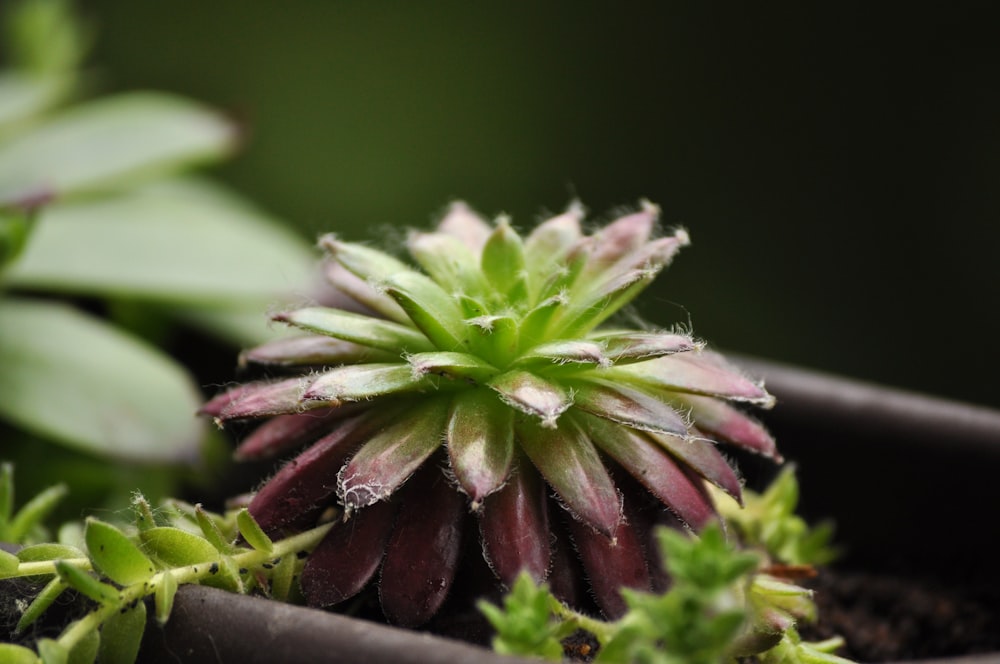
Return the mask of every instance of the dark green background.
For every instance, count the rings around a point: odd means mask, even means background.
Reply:
[[[372,239],[390,224],[424,225],[451,199],[462,198],[489,215],[508,211],[522,227],[578,195],[596,215],[647,197],[661,204],[666,224],[684,224],[695,239],[642,304],[642,314],[661,325],[691,319],[696,333],[724,347],[996,406],[998,361],[1000,117],[998,22],[991,3],[941,3],[932,7],[900,3],[541,3],[138,0],[90,0],[82,5],[101,32],[92,61],[107,87],[172,89],[223,106],[247,124],[248,140],[244,154],[219,174],[309,236],[332,229],[351,239]]]

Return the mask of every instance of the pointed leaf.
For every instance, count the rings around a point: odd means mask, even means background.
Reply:
[[[479,258],[466,244],[456,237],[445,233],[426,233],[412,232],[407,239],[407,248],[419,265],[449,294],[470,294],[478,297],[488,290],[479,265]]]
[[[377,350],[369,347],[326,336],[313,335],[278,339],[243,352],[240,357],[240,364],[257,364],[275,366],[294,366],[337,365],[349,363],[392,361],[398,357],[398,353]]]
[[[735,408],[716,398],[686,394],[677,396],[676,403],[689,408],[691,418],[699,429],[719,438],[726,442],[781,462],[782,458],[777,450],[775,440],[759,422]]]
[[[619,218],[599,230],[594,236],[594,251],[590,254],[584,274],[588,277],[601,273],[625,257],[632,255],[647,244],[660,214],[659,207],[647,201],[643,201],[641,209],[637,212]]]
[[[610,361],[604,352],[604,348],[602,344],[590,341],[576,340],[558,340],[536,346],[522,354],[518,363],[567,364],[579,364],[603,367],[610,366]]]
[[[339,474],[338,495],[348,510],[360,508],[388,498],[442,443],[447,422],[449,400],[438,398],[411,405],[408,412],[399,417],[365,443]]]
[[[349,270],[340,263],[330,259],[325,267],[325,275],[330,284],[338,291],[362,307],[370,310],[376,314],[389,320],[406,325],[410,325],[410,319],[400,306],[389,296],[384,292],[381,282],[366,281]],[[338,308],[349,308],[338,304]],[[368,313],[362,310],[358,313]]]
[[[530,421],[521,421],[516,428],[518,441],[530,460],[563,501],[565,505],[575,516],[606,537],[613,537],[621,518],[621,506],[620,497],[594,446],[583,432],[570,422],[562,422],[558,428],[545,428]]]
[[[670,391],[716,396],[738,401],[744,401],[767,407],[773,405],[774,400],[761,384],[746,377],[715,352],[703,351],[695,353],[689,352],[653,359],[648,361],[610,369],[605,375],[610,379],[618,379]]]
[[[453,488],[440,470],[433,466],[427,466],[417,473],[408,489],[409,494],[401,502],[396,522],[386,546],[386,552],[380,575],[379,589],[382,609],[389,621],[400,626],[413,627],[424,623],[437,612],[447,595],[453,581],[461,548],[464,511],[463,498]]]
[[[5,529],[7,541],[18,542],[24,538],[36,527],[42,524],[48,516],[68,493],[68,487],[64,484],[59,484],[44,489],[33,497],[16,512]]]
[[[379,502],[356,512],[349,520],[335,525],[307,558],[300,581],[308,606],[323,607],[334,605],[354,596],[364,588],[377,572],[383,558],[385,545],[393,525],[396,506],[390,502]]]
[[[176,580],[171,572],[169,570],[162,572],[160,584],[156,587],[154,595],[155,614],[157,622],[162,626],[167,622],[172,611],[175,597],[178,589],[178,585]]]
[[[511,370],[493,379],[487,384],[498,393],[503,401],[513,408],[525,413],[539,418],[543,427],[555,429],[557,418],[573,404],[572,396],[564,389],[529,372],[521,370]]]
[[[464,202],[456,201],[449,206],[448,211],[439,223],[437,228],[438,232],[449,234],[459,239],[468,247],[477,254],[481,252],[492,231],[490,225],[477,213],[468,207]]]
[[[509,221],[502,217],[483,248],[481,259],[481,269],[486,279],[499,294],[510,295],[512,302],[527,296],[524,248],[520,235],[510,227]]]
[[[480,389],[466,391],[454,397],[446,431],[446,441],[451,468],[462,489],[471,498],[473,509],[477,509],[484,498],[501,487],[509,476],[514,452],[513,427],[513,411],[502,405],[492,392]]]
[[[200,504],[195,504],[194,509],[195,519],[204,537],[220,554],[229,555],[236,553],[237,549],[223,534],[219,526],[218,519],[209,514]]]
[[[264,422],[240,442],[234,453],[236,460],[252,460],[272,458],[291,451],[315,440],[336,427],[341,420],[358,414],[364,408],[364,404],[347,404],[334,408],[318,408],[302,413],[279,415]]]
[[[201,413],[210,414],[217,405],[224,404],[216,417],[217,423],[235,419],[251,418],[300,412],[313,408],[320,408],[324,404],[305,401],[302,396],[312,379],[308,377],[298,377],[289,379],[276,381],[262,381],[246,384],[231,392],[234,399],[228,402],[222,401],[224,394],[202,406]]]
[[[741,502],[741,485],[735,472],[716,448],[712,442],[701,438],[682,438],[675,436],[653,433],[647,433],[649,437],[696,473],[725,491]]]
[[[187,100],[159,93],[130,93],[91,102],[64,113],[31,131],[8,140],[0,154],[0,203],[13,204],[41,196],[61,196],[108,187],[125,180],[167,172],[196,162],[219,158],[231,150],[235,134],[232,126],[215,113]]]
[[[713,505],[700,480],[692,480],[679,466],[675,459],[645,435],[602,418],[584,413],[574,413],[574,418],[583,430],[587,431],[592,442],[612,458],[641,483],[681,520],[697,530],[715,515]]]
[[[140,461],[176,462],[196,459],[202,434],[200,423],[190,415],[197,409],[201,398],[191,378],[165,355],[107,325],[62,305],[9,298],[0,304],[0,395],[0,414],[26,428],[87,451],[116,458]],[[60,416],[52,416],[56,407]]]
[[[273,316],[276,320],[313,332],[330,336],[373,348],[400,353],[404,352],[417,352],[434,350],[433,346],[424,334],[412,328],[400,324],[373,318],[367,316],[324,307],[311,307]]]
[[[136,661],[146,624],[146,606],[144,602],[139,601],[122,610],[112,613],[102,625],[100,633],[100,646],[98,656],[100,662],[120,662],[124,664],[129,664]]]
[[[401,363],[382,363],[376,364],[347,365],[326,371],[313,380],[302,396],[305,401],[334,406],[342,402],[365,401],[376,397],[404,392],[410,392],[433,388],[433,383],[429,377],[417,374],[409,364]]]
[[[483,552],[493,571],[504,586],[511,587],[521,571],[525,571],[539,584],[548,577],[551,566],[552,555],[546,487],[536,471],[525,459],[510,476],[508,482],[497,492],[487,497],[479,514],[479,521]]]
[[[23,612],[15,629],[15,634],[19,634],[36,622],[47,609],[53,605],[55,601],[68,586],[57,576],[47,583]]]
[[[466,353],[444,352],[429,352],[410,355],[407,359],[414,373],[418,375],[432,375],[441,376],[451,380],[464,381],[473,384],[483,384],[499,373],[495,367],[473,355]]]
[[[615,364],[642,361],[661,356],[701,349],[704,344],[697,342],[687,335],[670,333],[647,333],[628,330],[620,332],[600,332],[591,334],[588,338],[604,345],[606,356]]]
[[[18,571],[19,563],[17,556],[2,549],[0,549],[0,579],[15,575]]]
[[[386,292],[400,305],[413,322],[440,351],[465,351],[468,345],[468,336],[463,320],[464,314],[454,298],[431,279],[419,273],[408,271],[390,276],[385,283]]]
[[[212,562],[217,562],[220,557],[218,550],[207,540],[178,528],[164,526],[150,529],[139,533],[140,540],[146,548],[148,553],[165,565],[172,568]]]
[[[688,435],[688,423],[672,406],[641,391],[628,387],[624,384],[607,381],[589,380],[573,382],[574,405],[581,410],[635,429],[677,435],[683,437]]]
[[[261,313],[277,299],[286,299],[311,287],[313,257],[308,245],[274,219],[253,208],[249,203],[204,180],[186,179],[155,183],[114,196],[47,206],[41,212],[24,253],[7,275],[15,285],[75,294],[110,295],[228,309],[238,306],[254,307],[258,321],[265,320]]]
[[[258,551],[269,553],[273,550],[273,543],[264,531],[248,512],[247,508],[242,508],[237,515],[237,523],[239,531],[243,538],[251,547]]]
[[[495,366],[504,366],[510,363],[515,355],[518,344],[518,323],[513,317],[505,315],[485,315],[477,317],[468,318],[463,321],[468,330],[469,345],[473,352]]]
[[[332,233],[320,237],[319,245],[335,260],[353,274],[377,287],[390,277],[403,272],[416,272],[405,263],[381,251],[358,244],[341,242]]]
[[[85,539],[90,557],[98,569],[106,576],[119,585],[125,586],[146,581],[154,575],[155,568],[152,562],[129,538],[114,526],[88,517],[86,524]]]
[[[537,297],[545,281],[549,276],[559,260],[563,258],[567,252],[582,236],[580,224],[584,215],[584,209],[578,201],[574,201],[564,213],[543,222],[533,229],[524,242],[525,263],[528,270],[528,277],[532,295]]]
[[[349,455],[385,423],[398,414],[391,410],[379,416],[372,411],[365,414],[345,421],[330,433],[317,441],[284,466],[256,492],[249,505],[250,513],[266,533],[276,535],[302,518],[330,503],[336,490],[336,479]]]
[[[62,560],[57,560],[54,564],[57,573],[62,582],[71,587],[90,599],[102,604],[113,604],[120,600],[120,593],[114,586],[100,581],[89,572]]]

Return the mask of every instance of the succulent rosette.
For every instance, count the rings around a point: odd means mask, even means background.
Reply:
[[[477,541],[500,586],[509,586],[521,570],[549,583],[558,595],[573,603],[585,578],[600,610],[612,617],[624,611],[618,587],[652,588],[663,582],[649,536],[655,523],[670,523],[697,529],[715,515],[706,482],[738,498],[741,484],[716,443],[722,442],[778,459],[772,437],[741,405],[769,406],[773,400],[760,383],[750,379],[684,331],[623,328],[608,322],[657,276],[689,238],[683,230],[657,234],[658,209],[649,203],[588,235],[582,230],[583,212],[577,204],[521,237],[504,217],[491,225],[460,202],[454,203],[433,232],[411,232],[405,245],[419,269],[378,250],[327,235],[319,243],[329,256],[328,280],[355,304],[351,309],[313,306],[277,314],[274,318],[305,333],[244,352],[243,361],[271,370],[271,378],[241,384],[213,398],[202,410],[220,422],[268,418],[239,443],[237,458],[256,459],[294,455],[253,495],[249,510],[269,534],[311,527],[334,507],[341,519],[307,560],[300,582],[307,601],[320,607],[343,602],[377,579],[382,610],[391,622],[417,626],[435,614],[454,583],[464,542]]]

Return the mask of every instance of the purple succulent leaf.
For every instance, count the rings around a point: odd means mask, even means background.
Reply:
[[[621,519],[621,502],[619,494],[594,445],[581,430],[571,422],[561,422],[557,428],[545,428],[528,419],[516,423],[515,430],[521,447],[534,465],[560,498],[565,507],[574,515],[596,531],[609,538],[613,537]]]
[[[520,572],[525,569],[537,583],[543,582],[549,575],[552,557],[546,488],[538,474],[529,463],[522,462],[511,475],[506,485],[499,491],[487,497],[478,515],[484,555],[497,577],[506,588],[511,587]]]
[[[614,364],[624,364],[644,361],[653,358],[701,349],[704,345],[687,335],[672,333],[641,332],[628,330],[627,331],[597,332],[587,335],[589,339],[604,346],[607,358]]]
[[[549,342],[533,347],[522,354],[518,360],[518,364],[579,364],[603,367],[607,367],[611,364],[604,352],[604,346],[598,342],[568,339]]]
[[[412,392],[433,387],[433,383],[426,376],[416,375],[409,363],[374,363],[370,364],[347,365],[328,370],[313,378],[311,383],[301,396],[307,402],[336,405],[343,402],[364,401],[377,397],[405,392]]]
[[[612,458],[685,523],[693,528],[698,529],[715,516],[714,507],[700,479],[692,479],[678,464],[676,459],[642,433],[615,424],[605,419],[584,413],[573,413],[581,429],[585,430],[593,443]]]
[[[388,502],[375,504],[356,514],[348,521],[336,524],[309,556],[301,573],[300,584],[308,606],[323,607],[334,605],[352,597],[362,590],[375,575],[379,568],[394,520],[395,504]]]
[[[583,572],[580,566],[580,562],[565,531],[557,536],[550,536],[552,555],[552,565],[547,581],[553,595],[562,602],[570,606],[579,606],[586,593],[583,582]]]
[[[610,379],[617,379],[659,390],[706,395],[747,402],[764,407],[770,407],[774,400],[761,384],[750,379],[723,359],[719,354],[705,350],[697,352],[679,353],[642,362],[608,369],[603,375]]]
[[[675,403],[690,410],[690,417],[699,429],[725,442],[762,455],[781,463],[783,459],[777,449],[775,440],[762,424],[739,410],[716,398],[686,394],[677,396]]]
[[[397,353],[401,351],[414,352],[429,351],[435,349],[427,337],[419,331],[408,326],[363,315],[324,307],[310,307],[278,314],[272,319],[312,332],[329,336],[370,347]]]
[[[530,372],[516,369],[507,372],[491,380],[488,385],[499,394],[504,403],[526,414],[536,416],[545,428],[555,428],[557,419],[573,404],[571,395],[558,385],[545,380]]]
[[[240,365],[254,364],[269,366],[290,367],[312,365],[337,365],[346,363],[384,361],[395,359],[398,355],[327,336],[311,335],[309,336],[281,338],[245,351],[240,356]]]
[[[509,477],[514,453],[513,411],[503,406],[492,392],[481,390],[467,390],[453,399],[446,431],[446,443],[451,468],[461,488],[471,498],[473,509],[477,509],[484,498],[498,490]]]
[[[337,494],[349,512],[386,499],[408,479],[442,443],[447,419],[448,399],[427,399],[419,404],[411,404],[405,415],[396,418],[387,426],[371,437],[341,471],[338,478]]]
[[[436,613],[450,590],[460,552],[465,513],[463,500],[436,466],[428,465],[418,472],[407,489],[407,494],[401,504],[395,526],[387,544],[379,585],[381,605],[386,618],[392,623],[406,627],[414,627],[424,623]]]
[[[197,414],[217,418],[221,415],[222,411],[230,405],[236,402],[245,396],[252,393],[266,383],[265,381],[259,381],[236,385],[227,389],[211,398],[198,409]]]
[[[293,450],[320,437],[324,431],[328,430],[341,420],[359,413],[362,405],[347,404],[336,408],[318,409],[302,413],[279,415],[261,424],[250,434],[240,442],[234,453],[235,460],[246,461],[273,458]]]
[[[442,289],[441,286],[425,275],[411,271],[391,275],[385,282],[385,291],[400,305],[412,321],[439,350],[450,351],[462,351],[468,349],[467,329],[463,322],[463,311],[454,297]],[[413,349],[413,352],[434,350],[431,348]]]
[[[450,205],[448,210],[437,226],[438,231],[455,237],[462,241],[470,250],[479,255],[494,229],[478,214],[461,201],[455,201]]]
[[[325,266],[325,275],[330,284],[340,292],[355,302],[385,318],[404,325],[409,324],[409,318],[398,304],[378,287],[354,274],[341,264],[333,260],[328,260]]]
[[[697,474],[726,492],[742,504],[740,481],[736,473],[718,450],[713,442],[703,437],[697,437],[697,431],[693,430],[696,435],[688,438],[646,432],[650,438]]]
[[[580,410],[635,429],[682,436],[688,436],[688,423],[684,417],[670,405],[640,390],[632,388],[624,384],[600,380],[588,380],[572,382],[574,406]]]
[[[249,389],[240,393],[238,398],[230,401],[221,409],[216,417],[217,423],[232,420],[301,412],[310,408],[309,404],[304,404],[300,399],[311,379],[307,377],[296,377],[277,381],[259,381],[246,384]]]
[[[590,255],[583,275],[589,277],[603,272],[623,258],[635,252],[648,242],[660,213],[659,207],[645,201],[641,211],[621,217],[606,226],[594,235],[594,248]]]
[[[532,298],[536,300],[547,286],[547,279],[554,271],[557,261],[563,259],[571,247],[582,238],[581,223],[585,212],[583,206],[577,201],[573,201],[565,213],[546,220],[536,227],[525,239],[524,249],[529,289]]]
[[[331,433],[321,438],[285,465],[255,493],[249,505],[249,511],[264,530],[270,534],[278,534],[283,528],[296,521],[302,513],[329,503],[336,490],[335,478],[351,453],[378,428],[383,420],[374,413],[370,412],[344,422]]]
[[[472,384],[483,384],[499,373],[495,367],[473,355],[467,353],[447,352],[442,351],[412,354],[406,358],[414,374],[418,376],[440,376],[450,380],[460,380]]]
[[[620,524],[612,540],[592,530],[585,525],[571,520],[569,526],[577,552],[581,560],[594,597],[602,612],[610,619],[618,619],[629,610],[619,590],[624,587],[646,591],[651,589],[651,578],[641,537],[633,525],[625,520]]]

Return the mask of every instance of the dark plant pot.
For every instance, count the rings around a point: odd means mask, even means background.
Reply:
[[[846,552],[836,568],[878,573],[946,589],[979,587],[1000,600],[1000,572],[995,547],[1000,521],[994,483],[1000,481],[1000,412],[862,383],[749,358],[738,359],[748,370],[765,378],[779,405],[765,417],[785,456],[797,465],[801,488],[801,509],[808,519],[834,519],[839,543]],[[473,645],[332,614],[198,587],[184,587],[178,594],[172,618],[163,629],[152,624],[144,640],[141,662],[362,662],[376,664],[527,661],[498,656]],[[942,658],[919,660],[976,664],[1000,660],[1000,652],[978,656],[975,636],[968,646],[957,645]],[[774,470],[754,459],[739,460],[751,478]]]

